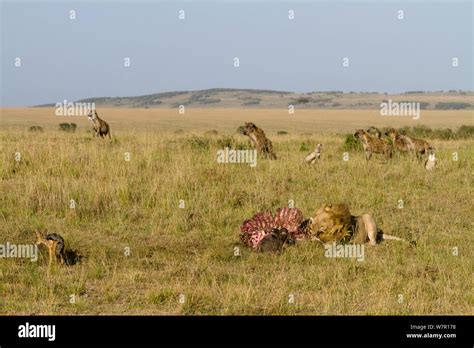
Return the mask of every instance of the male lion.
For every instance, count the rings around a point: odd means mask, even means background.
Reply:
[[[326,204],[316,211],[315,215],[311,220],[311,232],[313,239],[319,240],[323,243],[333,242],[340,243],[350,242],[356,244],[363,244],[367,242],[371,245],[375,245],[379,240],[394,240],[405,241],[403,239],[386,234],[377,229],[375,221],[371,215],[365,214],[358,216],[351,215],[349,208],[345,203],[337,204]]]

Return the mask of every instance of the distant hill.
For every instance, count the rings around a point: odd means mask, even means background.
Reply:
[[[412,91],[399,94],[392,94],[372,92],[354,92],[344,93],[340,91],[335,91],[300,93],[267,90],[214,88],[205,90],[191,91],[176,91],[129,97],[100,97],[83,99],[76,102],[95,102],[96,107],[109,108],[176,108],[181,105],[194,108],[285,108],[293,104],[295,108],[312,109],[379,109],[381,102],[389,100],[400,102],[406,101],[419,102],[422,109],[474,109],[474,92],[454,91],[425,92],[421,91]],[[53,107],[55,103],[40,105],[36,107]]]

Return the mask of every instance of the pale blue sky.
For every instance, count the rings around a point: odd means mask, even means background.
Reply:
[[[1,106],[31,105],[100,96],[130,96],[169,91],[214,88],[249,88],[282,90],[302,92],[331,90],[397,92],[416,90],[473,90],[472,1],[403,2],[375,1],[229,1],[224,3],[205,1],[156,2],[148,1],[1,1]],[[185,9],[186,19],[180,22],[177,15],[180,9]],[[123,67],[124,57],[131,57],[131,68]],[[350,67],[342,67],[342,57],[349,57]],[[404,10],[405,20],[397,20],[398,9]],[[233,57],[240,57],[240,68],[233,67]],[[15,57],[21,57],[22,67],[14,67]],[[451,65],[453,56],[459,58],[459,68]],[[69,20],[70,9],[76,10],[76,20]],[[295,10],[295,20],[288,20],[289,9]]]

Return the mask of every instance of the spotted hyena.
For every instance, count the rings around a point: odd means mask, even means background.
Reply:
[[[371,135],[362,129],[357,129],[354,136],[359,138],[362,142],[367,162],[371,157],[373,153],[383,154],[388,158],[392,158],[392,148],[387,140],[383,139],[380,139],[376,137]]]
[[[413,142],[415,151],[417,157],[421,157],[423,155],[427,155],[434,148],[426,141],[421,139],[417,139],[412,137],[406,136]]]
[[[93,125],[93,132],[94,130],[96,136],[99,137],[99,136],[103,138],[108,135],[108,136],[111,140],[110,125],[99,117],[95,109],[88,112],[88,117],[91,121]]]
[[[243,134],[248,136],[252,140],[253,146],[257,148],[257,151],[263,154],[265,158],[276,159],[276,156],[273,150],[273,146],[271,141],[267,138],[263,130],[255,125],[255,124],[250,122],[246,122],[244,127]]]
[[[393,128],[391,128],[384,134],[392,139],[393,146],[395,150],[399,153],[403,152],[408,153],[413,153],[414,155],[415,150],[415,146],[412,140],[407,136],[399,133]]]
[[[372,126],[367,129],[367,131],[368,133],[378,138],[381,138],[382,136],[382,132],[377,127],[373,126]]]

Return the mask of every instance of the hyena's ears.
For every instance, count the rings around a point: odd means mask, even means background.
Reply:
[[[34,231],[37,238],[37,243],[38,243],[42,240],[44,239],[43,233],[42,233],[38,230],[36,230]]]

